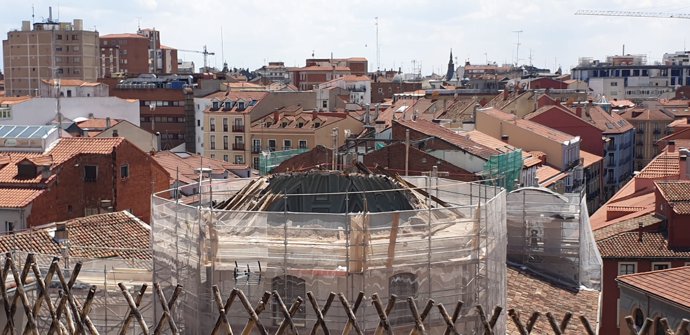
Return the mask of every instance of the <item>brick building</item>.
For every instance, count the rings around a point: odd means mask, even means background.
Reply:
[[[20,30],[14,30],[7,33],[7,39],[3,41],[3,61],[7,96],[29,95],[37,96],[40,81],[53,78],[74,79],[95,82],[99,76],[100,65],[99,58],[99,35],[97,31],[85,30],[81,19],[76,19],[72,22],[60,22],[54,21],[51,14],[45,22],[34,23],[32,28],[30,21],[23,21]]]
[[[136,34],[127,33],[119,34],[112,34],[101,36],[100,43],[101,72],[103,77],[109,77],[114,74],[125,74],[136,75],[145,73],[164,74],[176,74],[178,65],[177,50],[161,44],[160,39],[160,31],[153,29],[139,29]]]
[[[602,284],[602,320],[600,334],[617,334],[621,331],[625,331],[626,325],[621,325],[617,316],[631,314],[634,310],[623,308],[622,302],[616,279],[619,276],[635,273],[672,268],[687,265],[690,261],[690,230],[687,224],[690,220],[690,180],[688,173],[687,157],[690,152],[685,148],[690,147],[690,141],[686,140],[669,141],[668,146],[592,216],[590,221],[603,261]]]
[[[169,174],[148,155],[123,138],[80,138],[62,138],[47,151],[38,153],[15,152],[0,154],[0,220],[3,231],[19,230],[51,222],[61,221],[98,213],[126,210],[147,223],[150,217],[150,194],[165,189],[169,186]]]

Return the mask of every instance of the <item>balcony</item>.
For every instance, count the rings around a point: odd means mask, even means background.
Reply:
[[[232,150],[237,150],[244,151],[245,149],[245,144],[243,143],[239,143],[233,143],[232,146]]]
[[[656,129],[652,132],[656,135],[661,134],[661,130],[660,129]]]
[[[232,132],[244,132],[245,130],[245,129],[244,125],[233,124],[232,127]]]
[[[254,153],[261,153],[261,146],[256,146],[255,144],[253,147],[252,145],[251,152]]]

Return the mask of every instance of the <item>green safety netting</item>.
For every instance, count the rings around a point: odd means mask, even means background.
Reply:
[[[261,175],[265,175],[271,172],[271,170],[278,166],[284,161],[292,157],[297,155],[308,151],[310,149],[302,148],[287,150],[279,151],[261,152],[259,159],[259,170]]]
[[[522,149],[517,150],[497,155],[491,156],[484,166],[482,174],[486,180],[494,185],[504,187],[509,192],[515,189],[519,182],[523,164]]]

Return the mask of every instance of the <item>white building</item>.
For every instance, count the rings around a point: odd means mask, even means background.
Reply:
[[[349,103],[354,103],[362,106],[371,104],[371,80],[368,76],[347,75],[340,77],[318,85],[318,89],[326,89],[336,87],[349,91]]]
[[[0,125],[44,125],[53,123],[57,118],[58,99],[63,120],[73,120],[77,118],[104,118],[109,117],[113,119],[126,120],[139,127],[140,123],[139,100],[131,99],[123,99],[116,97],[83,97],[61,98],[0,97]]]

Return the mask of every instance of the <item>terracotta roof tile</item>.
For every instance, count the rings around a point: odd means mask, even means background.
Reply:
[[[572,291],[550,283],[522,270],[508,267],[507,272],[507,302],[508,308],[512,308],[521,313],[521,321],[525,324],[531,313],[537,311],[542,314],[535,324],[532,333],[537,334],[546,334],[551,332],[550,324],[544,315],[548,312],[552,313],[557,319],[563,317],[566,312],[572,312],[575,316],[584,315],[595,329],[599,311],[599,291],[589,290]],[[578,320],[571,320],[565,333],[572,334],[584,334],[585,330]],[[507,334],[520,334],[512,321],[507,321]]]
[[[199,176],[197,170],[202,163],[202,159],[199,154],[181,153],[176,153],[168,151],[162,151],[155,154],[153,157],[161,166],[167,170],[170,176],[171,185],[174,181],[179,171],[179,180],[185,184],[190,184],[198,181]],[[210,167],[214,174],[220,174],[227,170],[233,169],[248,168],[246,165],[240,165],[232,164],[219,160],[203,157],[203,165],[205,168]],[[235,174],[229,173],[228,178],[238,178]]]
[[[678,250],[669,250],[667,241],[662,233],[658,232],[625,232],[597,241],[599,250],[603,258],[657,258],[661,257],[666,258],[690,258],[690,251]]]
[[[44,190],[34,189],[5,188],[4,188],[0,193],[0,208],[22,208],[26,206],[39,196],[44,192]]]
[[[608,238],[621,233],[635,231],[639,229],[641,223],[643,228],[661,223],[663,220],[652,213],[651,213],[637,217],[628,219],[614,223],[593,231],[594,238],[598,241]]]
[[[98,258],[105,258],[118,257],[128,259],[151,259],[152,255],[150,247],[150,227],[126,211],[94,215],[61,222],[66,226],[71,257]],[[12,250],[17,250],[48,255],[62,255],[61,249],[65,241],[59,242],[54,239],[55,234],[59,224],[54,223],[7,235],[0,236],[0,250],[4,252]]]
[[[619,284],[629,285],[661,298],[686,307],[690,307],[690,297],[687,293],[690,289],[690,265],[683,267],[679,267],[662,270],[624,275],[617,278]]]
[[[652,110],[648,109],[638,108],[633,109],[629,109],[620,114],[621,117],[627,120],[646,120],[667,121],[671,121],[674,119],[661,111],[657,109]]]
[[[474,155],[482,158],[488,160],[491,156],[501,154],[501,152],[493,148],[474,141],[468,136],[461,135],[432,122],[424,120],[411,121],[401,120],[395,121],[403,126],[439,139],[444,141]]]
[[[106,128],[107,120],[104,118],[95,118],[91,119],[88,119],[83,121],[77,122],[77,125],[82,129],[104,129]],[[113,126],[119,123],[120,121],[116,119],[111,119],[110,122],[112,127]]]

